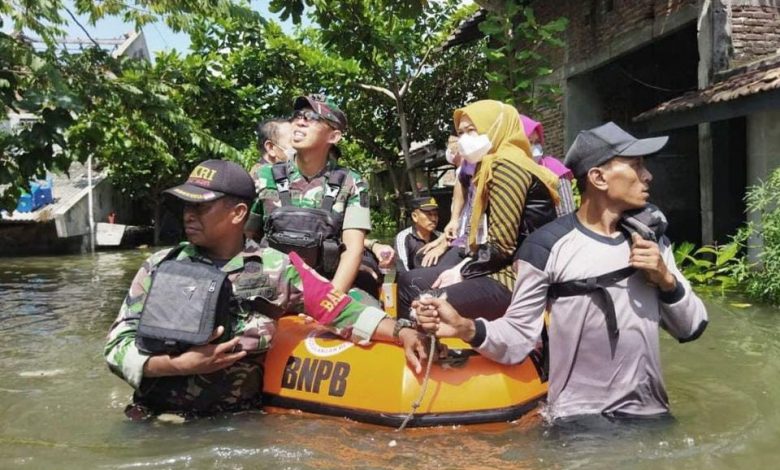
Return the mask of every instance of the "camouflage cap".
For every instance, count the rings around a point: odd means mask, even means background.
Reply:
[[[344,131],[348,124],[346,115],[335,103],[321,94],[312,94],[314,95],[302,96],[295,99],[294,104],[294,112],[307,107],[310,108],[331,124],[338,130]]]

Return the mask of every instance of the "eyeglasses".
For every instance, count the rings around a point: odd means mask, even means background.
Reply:
[[[330,127],[333,127],[327,119],[318,113],[312,110],[308,109],[306,110],[298,110],[294,112],[292,116],[291,121],[298,119],[302,119],[307,122],[322,122],[326,124]]]
[[[287,150],[287,148],[271,140],[267,140],[266,142],[268,142],[272,145],[283,151]]]

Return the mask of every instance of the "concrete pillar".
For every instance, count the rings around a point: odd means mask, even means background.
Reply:
[[[748,185],[754,185],[768,178],[771,172],[780,165],[780,110],[769,110],[749,115],[747,119],[747,154],[748,166],[747,171]]]
[[[711,134],[711,127],[710,123],[703,123],[698,125],[699,148],[699,173],[700,195],[701,227],[701,240],[703,245],[712,243],[714,239],[714,211],[713,181],[714,177],[713,172],[714,159]]]
[[[747,134],[747,187],[755,185],[768,179],[772,171],[780,167],[780,123],[780,110],[770,110],[749,115],[746,120]],[[762,242],[759,238],[750,241],[750,246],[748,252],[749,259],[756,261],[756,256],[761,248]],[[748,213],[748,220],[755,223],[759,221],[759,215],[755,213]]]
[[[707,244],[712,242],[714,238],[713,201],[713,156],[711,134],[711,127],[709,123],[703,123],[698,125],[699,178],[700,190],[701,234],[702,244]],[[703,89],[710,85],[713,72],[714,40],[713,8],[711,0],[706,0],[702,2],[697,23],[697,37],[699,54],[698,73],[698,88]]]
[[[592,74],[587,73],[567,79],[564,101],[565,125],[565,149],[568,149],[576,137],[579,131],[603,124],[603,109],[601,100],[597,92],[597,86],[593,83]]]
[[[711,85],[713,75],[717,72],[728,68],[731,47],[730,8],[730,0],[705,0],[700,3],[700,9],[697,21],[697,36],[699,53],[698,76],[698,89],[704,89]],[[714,161],[711,133],[711,127],[709,123],[703,123],[698,126],[699,142],[699,167],[701,223],[701,238],[703,244],[711,243],[714,239],[713,169]]]

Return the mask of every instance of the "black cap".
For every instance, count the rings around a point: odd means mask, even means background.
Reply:
[[[335,128],[342,131],[346,129],[348,123],[345,113],[332,101],[320,94],[313,94],[315,95],[301,96],[296,98],[294,102],[294,111],[304,108],[310,108],[331,124]]]
[[[659,151],[668,141],[668,136],[642,139],[638,139],[628,133],[611,121],[601,126],[580,132],[566,155],[564,165],[571,169],[576,178],[586,174],[590,169],[600,165],[617,156],[628,157],[635,157],[648,155]]]
[[[185,183],[181,185],[165,190],[164,192],[185,201],[197,203],[213,201],[225,195],[230,195],[250,200],[256,196],[254,183],[248,172],[239,165],[233,162],[224,160],[207,160],[196,166]]]
[[[419,209],[425,211],[433,210],[437,210],[439,206],[436,201],[433,197],[418,197],[411,200],[411,206],[412,210]]]

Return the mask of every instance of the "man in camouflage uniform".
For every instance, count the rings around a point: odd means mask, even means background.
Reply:
[[[294,104],[292,146],[296,151],[295,158],[287,162],[287,174],[292,205],[301,208],[320,208],[327,186],[329,175],[341,168],[334,159],[329,158],[347,126],[347,117],[336,105],[321,95],[297,97]],[[344,246],[335,274],[331,277],[334,286],[343,292],[348,292],[354,286],[363,260],[365,235],[371,230],[367,183],[356,172],[345,169],[347,174],[333,205],[332,212],[343,215],[341,238]],[[252,209],[254,219],[261,217],[266,220],[273,211],[282,205],[271,165],[260,168],[257,181],[258,197]],[[358,287],[376,297],[378,285],[361,282]]]
[[[175,259],[214,265],[227,273],[233,289],[233,299],[230,303],[230,338],[222,338],[225,329],[220,325],[213,333],[209,343],[191,348],[179,355],[146,355],[136,345],[137,330],[155,268],[169,256],[171,249],[157,252],[144,262],[135,277],[118,315],[109,332],[104,354],[110,370],[135,388],[134,405],[128,406],[126,413],[133,418],[144,418],[160,412],[172,412],[196,415],[258,407],[261,396],[264,353],[270,346],[275,330],[274,318],[285,312],[303,312],[303,291],[301,277],[286,255],[271,248],[260,248],[254,241],[244,238],[243,229],[250,202],[255,193],[253,181],[247,172],[235,163],[209,159],[196,167],[185,184],[170,189],[165,192],[184,201],[184,228],[189,242],[177,248]],[[419,372],[420,364],[415,354],[425,357],[424,349],[416,330],[395,328],[395,322],[378,309],[350,300],[328,325],[337,333],[358,343],[365,343],[372,339],[394,339],[404,346],[410,366]],[[219,339],[224,341],[216,344],[210,342]]]

